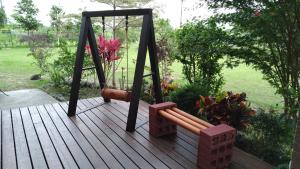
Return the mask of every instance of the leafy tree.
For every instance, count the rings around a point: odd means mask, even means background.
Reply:
[[[186,24],[178,30],[176,37],[178,51],[179,53],[176,57],[177,60],[183,64],[183,72],[189,83],[196,83],[201,86],[206,86],[205,88],[209,89],[210,92],[215,93],[220,89],[223,83],[223,79],[221,74],[221,70],[224,65],[218,62],[223,58],[223,48],[225,48],[224,44],[219,42],[221,42],[220,38],[226,37],[226,33],[219,28],[217,26],[212,20],[208,21],[199,21],[196,23],[190,23]]]
[[[0,29],[2,26],[3,28],[6,23],[6,18],[7,20],[6,15],[4,8],[2,6],[0,9]]]
[[[264,75],[264,77],[272,86],[276,88],[277,93],[281,94],[284,100],[284,112],[295,119],[299,117],[300,97],[300,86],[299,82],[300,68],[300,1],[296,0],[285,1],[285,0],[266,1],[258,0],[233,0],[229,1],[225,0],[206,0],[211,8],[216,9],[229,9],[230,13],[220,14],[216,16],[221,23],[227,24],[231,36],[228,45],[228,55],[241,59],[246,63],[261,71]],[[300,131],[299,128],[296,132],[292,168],[300,168],[300,150],[297,150],[300,139]],[[299,118],[297,127],[300,126]]]
[[[169,67],[171,66],[174,60],[174,56],[176,52],[175,41],[175,31],[170,24],[169,20],[163,19],[159,19],[155,21],[155,28],[156,40],[157,54],[159,62],[162,64],[161,70],[161,74],[165,77],[171,74],[171,71]]]
[[[58,39],[58,44],[59,42],[60,34],[62,27],[63,23],[62,18],[63,18],[65,14],[62,8],[58,6],[54,5],[53,5],[50,10],[50,15],[49,13],[51,20],[51,25],[56,31],[56,32]]]
[[[22,0],[18,2],[15,8],[15,13],[12,15],[15,20],[19,23],[19,25],[29,33],[30,31],[37,30],[39,25],[39,21],[36,18],[37,15],[39,10],[34,5],[32,0]]]

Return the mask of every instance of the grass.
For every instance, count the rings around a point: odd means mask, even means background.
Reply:
[[[8,48],[0,50],[0,89],[5,90],[12,90],[26,88],[38,88],[47,82],[45,80],[31,81],[30,78],[32,75],[37,74],[39,73],[39,69],[33,64],[33,59],[26,55],[29,53],[29,49],[25,48],[19,48],[13,49]]]
[[[25,48],[16,48],[12,49],[4,49],[0,50],[0,89],[7,91],[26,88],[39,88],[45,90],[50,93],[58,94],[64,92],[68,92],[70,89],[56,89],[45,87],[48,82],[47,80],[43,80],[31,81],[30,78],[33,74],[38,74],[39,72],[38,68],[33,64],[34,60],[30,57],[27,56],[29,49]],[[251,103],[257,106],[268,108],[269,106],[281,103],[281,97],[274,94],[275,90],[262,78],[262,74],[248,66],[244,65],[241,65],[233,69],[224,69],[223,73],[225,80],[224,90],[229,90],[235,92],[246,92]],[[129,84],[131,87],[135,67],[134,58],[136,58],[137,46],[133,46],[129,52]],[[174,62],[172,66],[173,76],[181,85],[185,82],[182,73],[182,64]],[[117,71],[116,76],[117,84],[122,75],[121,70],[122,67],[126,68],[126,57],[123,56],[123,59],[120,64]],[[96,91],[87,90],[80,91],[84,94],[91,94]],[[145,65],[149,66],[149,60],[148,58]],[[150,70],[145,70],[146,75]],[[126,69],[123,75],[126,75]],[[56,53],[53,57],[57,57]]]

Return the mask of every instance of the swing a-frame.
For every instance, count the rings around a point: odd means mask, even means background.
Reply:
[[[92,57],[94,63],[100,86],[102,91],[105,87],[106,81],[98,51],[98,45],[97,47],[94,31],[92,26],[91,17],[105,17],[122,16],[126,17],[131,16],[143,16],[142,28],[140,38],[135,71],[133,84],[130,99],[130,103],[126,130],[131,132],[135,130],[136,120],[138,111],[139,101],[143,77],[149,75],[144,75],[144,70],[147,51],[148,49],[150,60],[151,70],[151,74],[153,83],[155,99],[156,103],[160,103],[163,101],[161,91],[159,75],[158,61],[156,53],[155,37],[154,30],[153,22],[152,9],[130,9],[126,10],[97,11],[88,11],[82,13],[82,21],[81,25],[74,70],[72,86],[71,87],[68,111],[68,116],[73,116],[76,114],[76,110],[80,85],[81,78],[83,67],[83,63],[86,44],[88,40],[90,46]],[[105,98],[104,101],[106,102],[110,102],[110,98]]]

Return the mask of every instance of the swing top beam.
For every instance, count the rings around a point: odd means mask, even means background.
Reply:
[[[82,16],[91,17],[95,17],[108,16],[137,16],[148,15],[152,14],[152,9],[148,8],[144,9],[133,9],[115,10],[97,11],[86,11],[82,12]]]

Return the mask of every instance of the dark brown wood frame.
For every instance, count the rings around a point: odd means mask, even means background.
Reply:
[[[85,48],[87,40],[88,40],[91,48],[91,52],[93,61],[94,62],[101,90],[103,89],[106,82],[102,66],[97,47],[94,31],[92,26],[91,17],[96,17],[127,16],[143,16],[143,20],[136,65],[134,80],[132,88],[132,95],[130,103],[129,111],[126,130],[131,132],[135,130],[136,120],[138,111],[139,101],[143,77],[146,55],[148,48],[149,53],[154,91],[156,104],[163,102],[161,91],[158,61],[156,53],[155,37],[153,21],[152,9],[129,9],[127,10],[94,11],[83,12],[78,45],[73,76],[73,80],[71,88],[70,95],[68,111],[68,116],[74,116],[76,113],[76,109],[78,98],[81,77],[83,68],[83,64]],[[106,98],[105,102],[110,102],[110,100]]]

